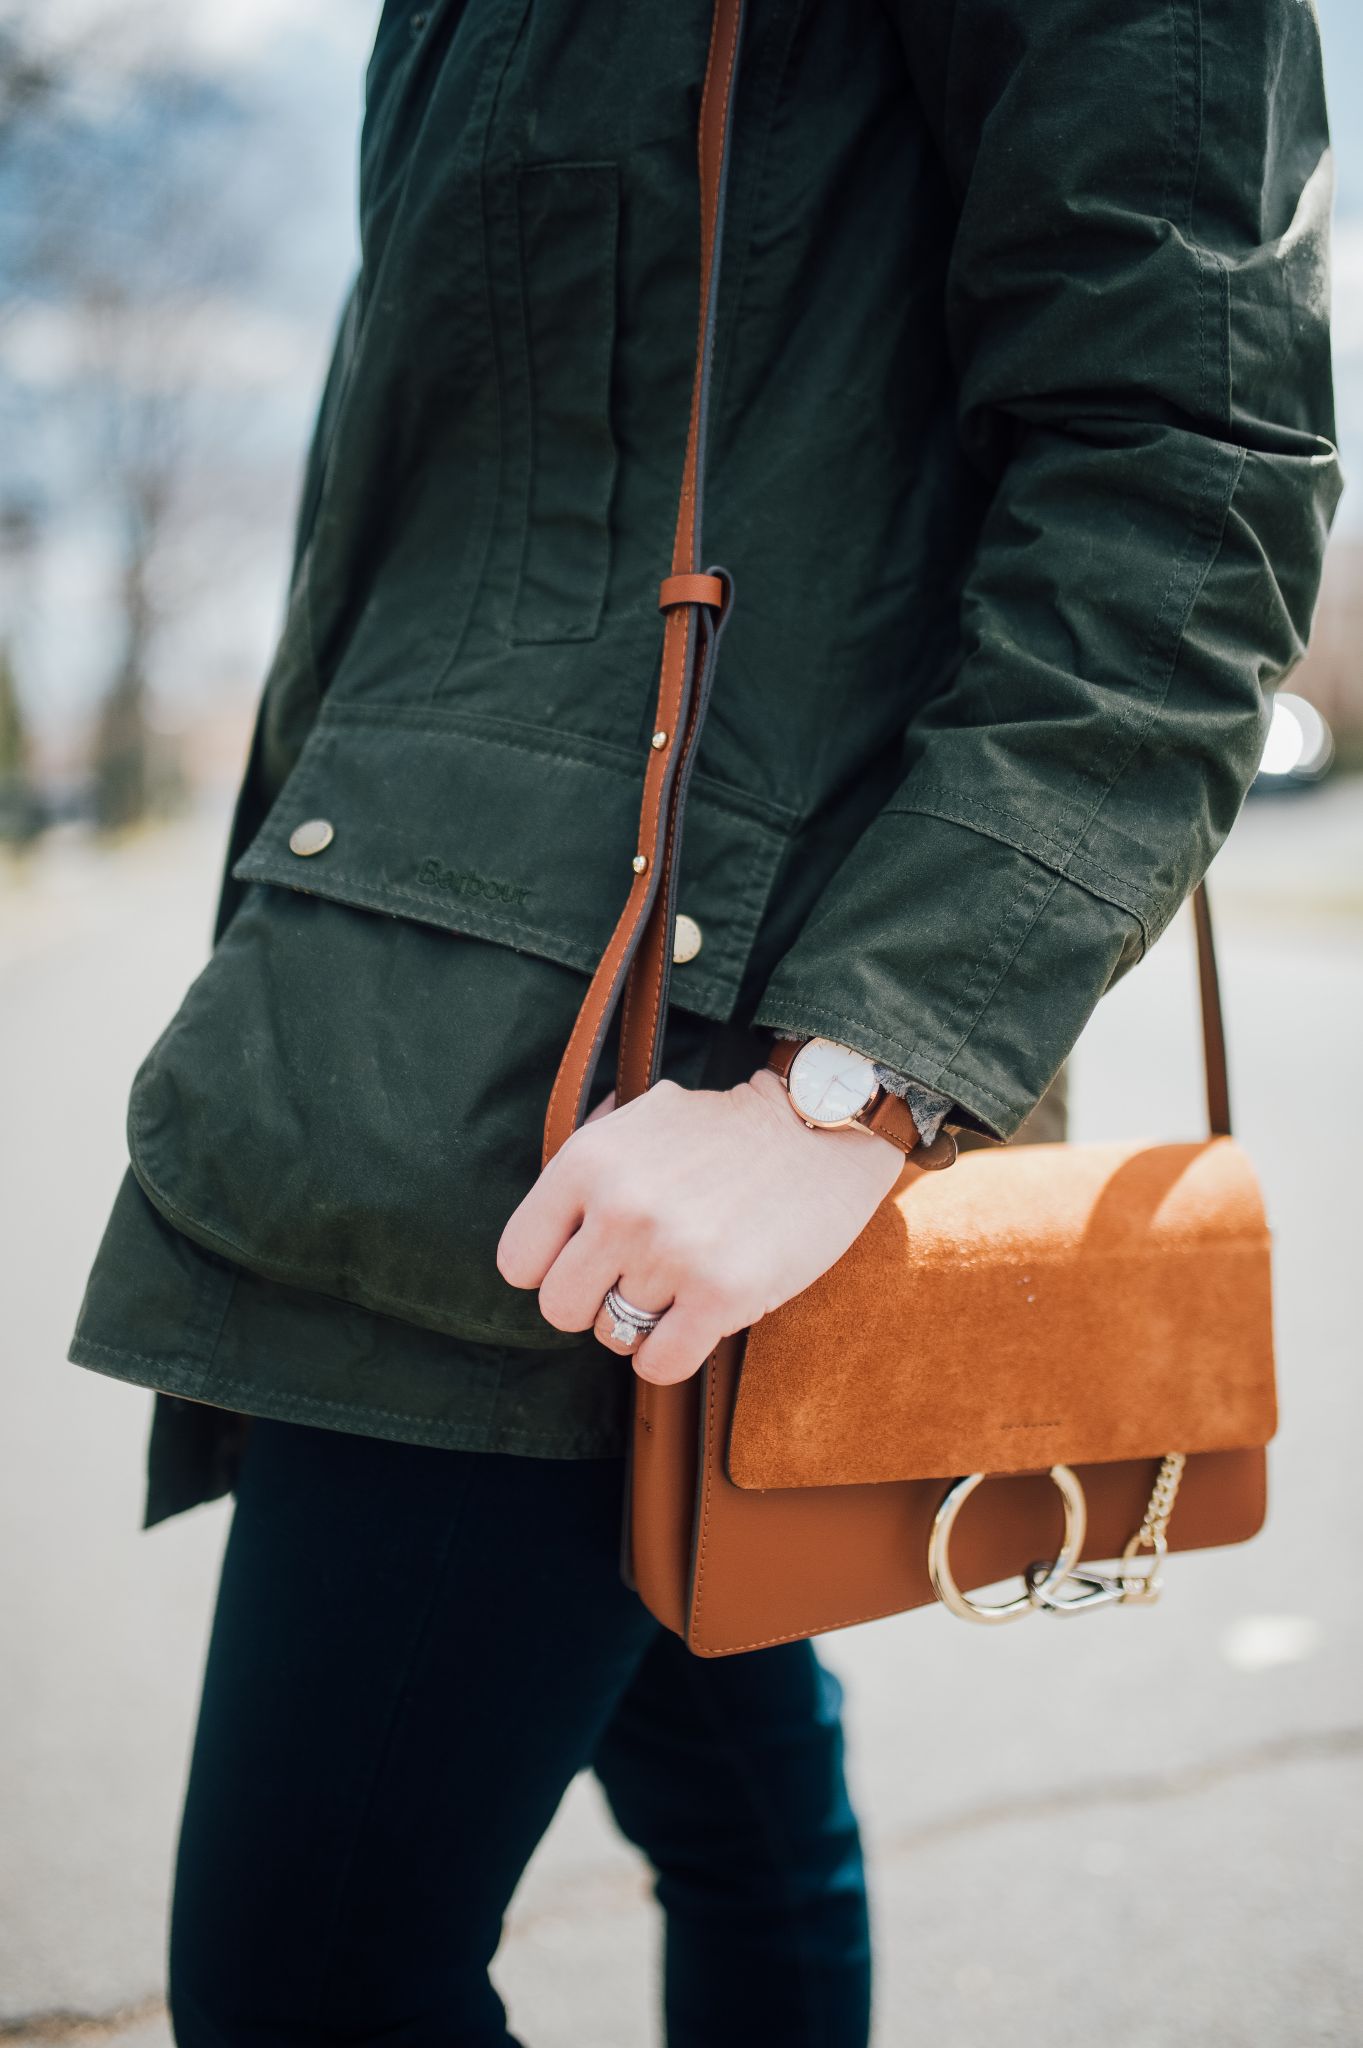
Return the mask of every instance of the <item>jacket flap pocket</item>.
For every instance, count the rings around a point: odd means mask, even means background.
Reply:
[[[629,889],[642,776],[628,750],[462,713],[328,705],[258,835],[232,870],[237,879],[266,882],[488,940],[589,973],[595,969]],[[670,999],[682,1008],[716,1020],[729,1017],[786,842],[786,820],[773,806],[697,776],[688,801],[677,902],[700,929],[700,947],[673,975]]]

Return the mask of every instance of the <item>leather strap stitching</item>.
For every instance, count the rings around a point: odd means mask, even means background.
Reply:
[[[552,1087],[546,1114],[543,1155],[546,1162],[577,1126],[612,1012],[621,997],[621,979],[626,976],[622,1017],[622,1070],[651,1069],[667,963],[658,948],[666,933],[650,923],[667,901],[662,886],[677,842],[679,806],[672,800],[696,726],[698,604],[709,600],[700,597],[666,607],[655,726],[671,733],[673,742],[646,761],[636,852],[646,857],[646,870],[635,879],[580,1009]],[[719,212],[730,129],[732,83],[735,71],[744,0],[716,0],[702,91],[698,143],[701,196],[701,264],[696,353],[685,458],[673,545],[672,575],[693,577],[699,495],[697,486],[708,370]],[[649,982],[659,984],[652,1000],[645,1057],[638,1063],[632,1053],[637,1005],[634,973],[641,941],[649,961]],[[720,48],[723,52],[722,84],[716,97]]]

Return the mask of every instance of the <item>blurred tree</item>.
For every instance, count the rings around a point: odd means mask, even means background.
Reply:
[[[146,813],[151,780],[149,756],[150,752],[145,680],[137,669],[125,669],[107,690],[100,708],[93,752],[92,817],[99,830],[112,833],[138,823]]]
[[[39,834],[42,822],[42,806],[32,778],[30,741],[9,643],[0,641],[0,843],[12,847],[25,847]]]
[[[38,49],[12,6],[6,19],[0,19],[0,152],[30,119],[39,113],[56,89],[67,67],[66,53],[60,46]]]
[[[100,705],[92,726],[92,809],[101,826],[124,827],[178,782],[149,716],[163,650],[182,620],[206,607],[231,618],[222,596],[264,554],[282,564],[295,449],[257,393],[291,368],[289,322],[268,311],[279,250],[266,230],[287,219],[287,203],[272,219],[248,176],[268,104],[189,60],[155,0],[81,12],[81,32],[62,31],[66,13],[30,0],[0,0],[0,301],[0,341],[9,324],[9,362],[19,364],[6,419],[5,352],[0,348],[0,458],[24,462],[55,505],[50,542],[109,565],[98,616],[107,620]],[[71,625],[88,646],[95,606]]]
[[[42,827],[45,810],[35,780],[31,737],[19,686],[12,636],[0,627],[0,845],[24,847],[36,838]],[[0,499],[0,592],[6,617],[17,614],[23,604],[17,593],[30,587],[29,568],[40,528],[37,507],[24,497]]]
[[[193,390],[160,364],[153,331],[166,309],[141,306],[112,278],[92,283],[70,308],[80,337],[84,401],[98,450],[116,563],[116,609],[120,641],[115,666],[100,703],[93,739],[91,817],[101,831],[119,831],[137,823],[182,780],[165,757],[171,742],[154,735],[149,715],[152,661],[158,633],[177,607],[190,601],[192,577],[166,564],[177,518],[189,518],[181,503],[185,474],[193,455],[189,414]],[[168,318],[164,352],[173,355],[174,330]]]

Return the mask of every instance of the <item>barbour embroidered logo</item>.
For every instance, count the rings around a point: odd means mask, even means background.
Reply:
[[[477,898],[499,902],[510,907],[520,907],[526,904],[531,893],[530,887],[482,875],[472,869],[460,870],[447,869],[437,857],[427,857],[420,864],[417,877],[423,885],[463,898]]]

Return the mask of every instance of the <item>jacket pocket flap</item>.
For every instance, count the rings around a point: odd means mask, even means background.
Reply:
[[[590,973],[604,950],[630,883],[642,772],[629,751],[496,720],[432,710],[370,709],[346,705],[326,708],[259,833],[232,870],[238,879],[261,881],[496,942]],[[787,838],[788,819],[774,807],[697,775],[688,802],[677,903],[701,930],[700,948],[673,976],[670,999],[682,1008],[716,1020],[730,1016]],[[298,833],[309,822],[329,825],[331,835]]]
[[[1040,1145],[963,1155],[946,1173],[909,1173],[849,1252],[815,1285],[758,1323],[748,1336],[728,1450],[729,1477],[744,1488],[838,1485],[960,1476],[1264,1446],[1275,1428],[1269,1237],[1253,1168],[1231,1139],[1179,1145]]]

